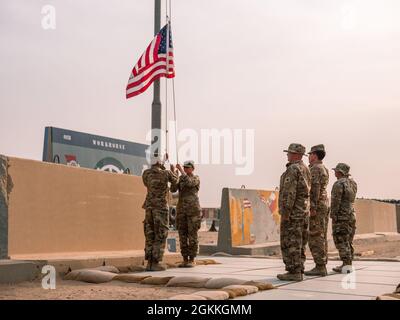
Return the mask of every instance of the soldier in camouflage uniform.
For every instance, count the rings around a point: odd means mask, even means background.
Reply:
[[[200,180],[198,176],[193,174],[194,166],[194,161],[186,161],[184,164],[184,170],[178,163],[177,168],[181,174],[177,185],[171,188],[172,193],[173,192],[179,191],[179,197],[177,207],[177,213],[176,220],[180,243],[180,248],[183,259],[183,263],[178,266],[180,267],[194,267],[195,263],[194,260],[197,254],[198,248],[198,232],[201,222],[201,211],[199,201],[198,193],[200,186]]]
[[[350,167],[344,163],[340,163],[333,169],[338,180],[334,183],[331,194],[331,207],[332,229],[333,237],[335,245],[339,252],[340,259],[342,260],[343,264],[332,269],[334,271],[340,273],[343,271],[350,272],[352,271],[352,263],[354,252],[352,244],[356,228],[356,222],[353,205],[356,197],[357,189],[357,184],[353,179],[349,177],[349,173]]]
[[[280,178],[279,201],[279,212],[281,216],[280,235],[281,245],[281,249],[284,265],[285,263],[287,273],[277,275],[278,279],[290,281],[303,281],[304,263],[306,259],[305,252],[305,248],[307,243],[308,223],[309,199],[311,180],[310,172],[307,166],[303,163],[302,158],[305,153],[305,147],[300,144],[292,143],[287,150],[283,150],[287,153],[288,162],[286,166],[287,168]]]
[[[151,168],[144,171],[142,177],[143,182],[147,189],[147,195],[143,207],[145,210],[144,231],[145,235],[145,258],[148,262],[146,270],[151,271],[158,271],[165,270],[165,267],[160,264],[162,260],[168,234],[168,222],[169,214],[167,202],[167,195],[169,190],[168,183],[169,182],[173,185],[177,183],[177,176],[173,173],[175,169],[171,165],[171,171],[165,169],[161,161],[157,160],[153,160],[154,163]]]
[[[316,265],[315,268],[305,272],[304,275],[315,276],[327,276],[327,271],[326,267],[327,261],[327,253],[328,249],[327,240],[327,233],[329,218],[329,205],[327,193],[327,187],[329,180],[329,172],[322,162],[326,154],[324,145],[320,144],[312,147],[309,156],[311,179],[310,202],[309,235],[308,239],[309,247]]]

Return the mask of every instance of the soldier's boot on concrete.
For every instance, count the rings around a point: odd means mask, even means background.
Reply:
[[[153,261],[151,267],[151,271],[164,271],[166,270],[166,266],[165,266],[161,264],[157,261]]]
[[[342,265],[340,266],[334,267],[332,270],[338,273],[351,273],[353,271],[352,262],[344,261]]]
[[[152,261],[153,260],[149,259],[147,260],[147,264],[145,270],[146,271],[151,271]]]
[[[183,262],[178,265],[178,267],[183,268],[187,267],[188,261],[189,263],[188,257],[184,257],[183,260]]]
[[[278,274],[277,277],[279,280],[286,281],[302,281],[303,279],[303,274],[301,272],[295,273],[288,272],[283,274]]]
[[[343,265],[339,266],[337,266],[331,269],[335,272],[340,273],[342,272]]]
[[[326,265],[316,265],[314,268],[308,271],[306,271],[303,273],[307,276],[327,276],[327,272]]]
[[[190,257],[186,267],[191,268],[195,266],[196,264],[193,257]]]

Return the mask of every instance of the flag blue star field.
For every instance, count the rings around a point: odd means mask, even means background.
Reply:
[[[171,78],[175,77],[172,36],[170,25],[167,23],[159,32],[151,42],[134,67],[130,75],[126,89],[126,97],[127,99],[137,95],[143,92],[157,79],[162,77]],[[167,47],[167,41],[169,44]]]

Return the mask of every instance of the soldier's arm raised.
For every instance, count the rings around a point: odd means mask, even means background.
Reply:
[[[181,174],[181,179],[182,187],[195,188],[199,189],[200,184],[200,180],[199,177],[194,175],[190,176],[183,174],[182,176]]]
[[[167,170],[168,180],[171,184],[172,185],[173,185],[177,184],[178,180],[178,175],[173,172],[169,170]]]
[[[142,179],[143,183],[146,187],[148,186],[147,179],[147,175],[148,177],[147,171],[144,171],[142,175]]]
[[[337,216],[340,210],[340,205],[343,194],[343,187],[342,183],[338,182],[335,182],[335,184],[333,186],[331,194],[331,218],[334,220],[338,219],[337,218]]]
[[[171,182],[170,191],[173,193],[177,192],[179,189],[179,178],[175,181],[177,182]]]

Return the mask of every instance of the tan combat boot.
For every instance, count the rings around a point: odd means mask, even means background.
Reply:
[[[152,261],[153,260],[149,259],[147,260],[147,264],[145,270],[146,271],[151,271]]]
[[[314,268],[308,271],[306,271],[303,273],[307,276],[327,276],[327,270],[325,265],[316,265]]]
[[[184,257],[183,260],[183,262],[178,265],[179,268],[183,268],[187,267],[188,261],[188,257]]]
[[[332,270],[338,273],[344,273],[342,272],[346,271],[346,273],[351,273],[353,271],[352,267],[352,263],[350,262],[342,262],[344,263],[340,266],[334,267]]]
[[[159,261],[153,261],[151,266],[151,270],[149,271],[165,271],[166,269],[166,267],[158,262]]]
[[[301,272],[295,273],[288,272],[283,274],[278,274],[277,277],[279,280],[286,281],[303,281],[303,275]]]
[[[196,264],[193,257],[190,257],[186,267],[191,268],[195,266]]]

